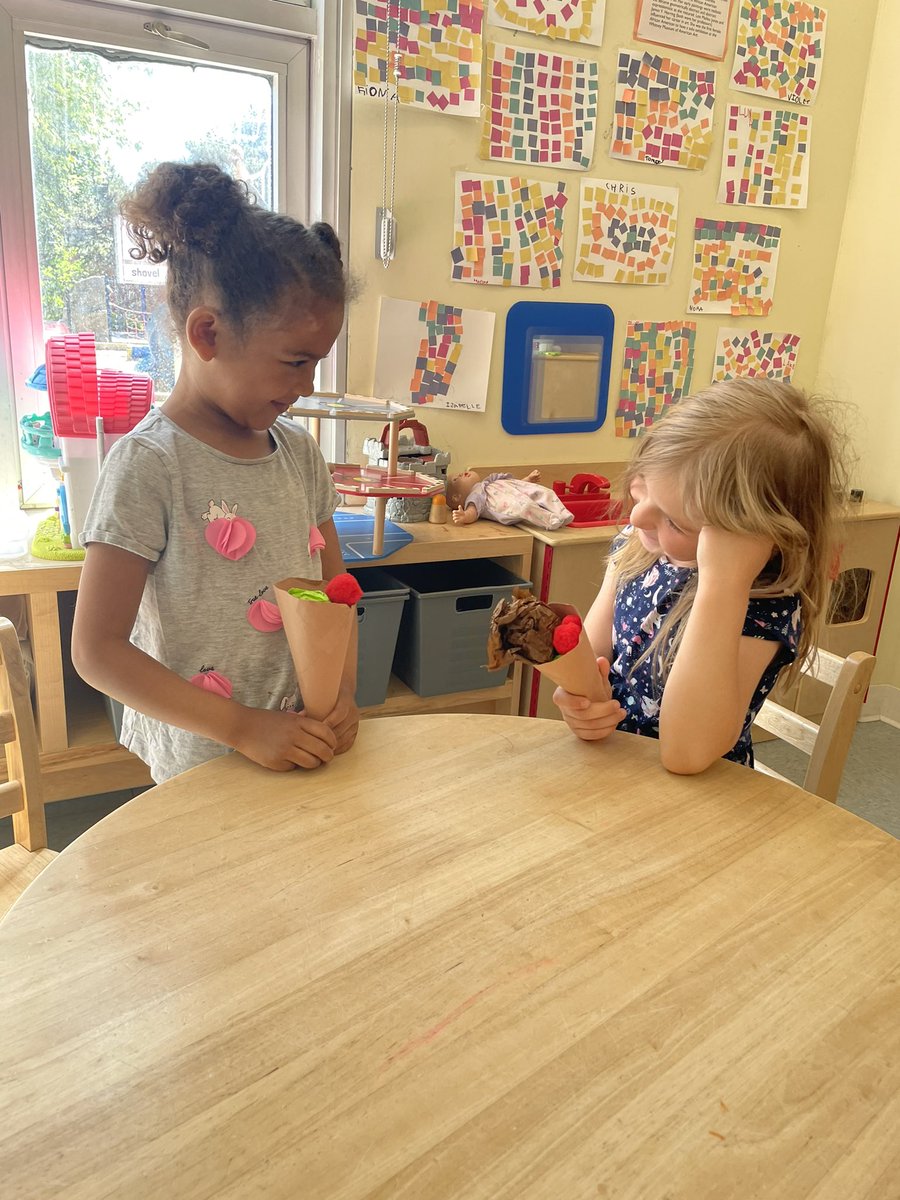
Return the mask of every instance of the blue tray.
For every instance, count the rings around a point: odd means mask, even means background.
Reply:
[[[413,541],[413,536],[398,525],[388,520],[385,521],[384,534],[384,547],[382,553],[376,555],[372,550],[374,516],[370,514],[348,512],[338,509],[333,516],[340,543],[344,562],[369,561],[389,556]]]

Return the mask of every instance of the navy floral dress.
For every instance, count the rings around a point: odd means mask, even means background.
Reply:
[[[613,660],[610,676],[613,694],[627,713],[618,728],[627,732],[658,738],[662,687],[654,686],[651,661],[647,659],[632,672],[632,665],[647,648],[684,587],[696,572],[695,568],[675,567],[663,556],[645,572],[619,590],[615,601],[613,627]],[[751,738],[752,723],[764,700],[772,689],[780,672],[796,658],[800,634],[800,598],[797,594],[770,598],[750,598],[742,635],[778,643],[778,650],[762,677],[752,699],[749,711],[738,741],[724,758],[749,766],[754,765]]]

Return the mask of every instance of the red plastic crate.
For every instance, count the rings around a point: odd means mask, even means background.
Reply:
[[[45,352],[48,392],[54,434],[59,437],[96,438],[96,417],[103,417],[105,433],[122,434],[133,428],[147,412],[152,401],[153,385],[149,376],[97,368],[95,338],[93,334],[79,334],[47,339]]]

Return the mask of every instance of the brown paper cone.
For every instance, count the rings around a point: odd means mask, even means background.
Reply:
[[[356,606],[306,601],[290,595],[289,588],[321,590],[325,581],[288,578],[275,583],[274,587],[299,685],[304,709],[308,716],[321,721],[333,711],[337,700],[344,669],[350,637],[357,620]]]
[[[592,701],[612,700],[611,689],[599,671],[595,654],[583,629],[578,642],[572,650],[545,664],[531,664],[536,669],[570,694],[583,696]],[[573,606],[554,603],[547,605],[560,616],[572,614],[579,615]]]

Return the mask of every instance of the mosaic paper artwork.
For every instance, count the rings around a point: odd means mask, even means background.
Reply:
[[[820,86],[826,31],[827,12],[824,8],[798,0],[740,0],[737,20],[732,85],[735,89],[753,92],[769,98],[805,105],[814,102]]]
[[[716,70],[690,67],[654,53],[635,54],[621,49],[618,58],[613,135],[609,153],[613,157],[690,169],[702,169],[708,159],[712,142]]]
[[[763,377],[790,382],[794,373],[800,340],[799,335],[790,333],[765,332],[755,329],[743,329],[720,327],[717,336],[713,375],[713,382],[720,382],[742,377]]]
[[[766,316],[772,307],[781,233],[778,227],[739,221],[727,221],[697,218],[695,222],[692,283],[688,307],[690,313],[727,313],[733,316]]]
[[[669,408],[689,393],[692,372],[697,325],[693,322],[653,322],[629,321],[626,332],[619,402],[616,414],[616,437],[636,437],[666,414]]]
[[[482,38],[485,0],[400,0],[355,0],[354,86],[358,95],[384,100],[387,80],[393,95],[394,83],[393,47],[397,50],[399,75],[397,94],[401,103],[467,116],[478,116],[480,108]],[[389,72],[387,63],[389,35],[392,61]]]
[[[487,89],[485,96],[481,153],[483,158],[522,164],[585,170],[591,161],[597,115],[598,63],[551,52],[523,49],[498,43],[492,46],[489,56]]]
[[[729,104],[723,144],[722,168],[717,200],[721,203],[788,208],[806,208],[808,200],[809,153],[811,126],[811,115],[798,110],[754,108]]]
[[[567,41],[601,45],[605,14],[606,0],[489,0],[488,24]]]
[[[381,302],[374,389],[378,396],[403,403],[464,411],[485,411],[495,318],[495,313],[461,308],[432,299],[412,301],[382,297]]]
[[[457,173],[451,276],[452,280],[481,284],[549,288],[559,286],[561,273],[563,211],[566,203],[565,182],[552,183],[521,178]]]
[[[579,214],[579,236],[573,278],[580,281],[633,284],[665,284],[668,280],[673,257],[677,221],[678,189],[622,181],[582,179]]]

